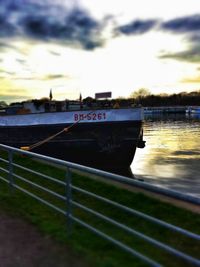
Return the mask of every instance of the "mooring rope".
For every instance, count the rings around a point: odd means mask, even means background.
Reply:
[[[67,127],[55,134],[46,138],[45,139],[38,142],[34,144],[29,146],[21,147],[19,147],[23,150],[29,151],[37,147],[42,145],[47,142],[53,139],[64,132],[68,132],[69,130],[70,129],[80,122],[80,121],[84,119],[80,118],[79,120]],[[87,114],[85,115],[87,116],[92,113],[93,113],[93,111]]]

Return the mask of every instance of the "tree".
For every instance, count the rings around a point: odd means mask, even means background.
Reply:
[[[8,106],[6,102],[4,101],[0,101],[0,108],[4,108]]]
[[[147,96],[151,95],[150,90],[145,88],[141,88],[131,93],[130,97],[133,98],[138,99],[139,98],[143,98]]]

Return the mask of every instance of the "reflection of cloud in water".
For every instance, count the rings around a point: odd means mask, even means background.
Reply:
[[[170,116],[159,121],[157,117],[155,121],[152,120],[144,123],[144,139],[146,142],[146,147],[142,150],[137,150],[132,166],[132,171],[136,177],[142,176],[147,181],[173,189],[198,194],[200,195],[200,152],[199,148],[200,134],[200,121],[194,121],[184,117],[170,120]]]
[[[187,155],[188,157],[188,155],[193,156],[200,156],[200,151],[198,150],[194,151],[196,150],[193,150],[189,151],[175,151],[173,154],[177,156],[183,155]]]
[[[154,169],[155,169],[155,175],[157,176],[170,178],[177,177],[179,175],[181,178],[182,176],[184,172],[184,171],[179,169],[175,166],[171,164],[167,164],[165,165],[156,165]]]

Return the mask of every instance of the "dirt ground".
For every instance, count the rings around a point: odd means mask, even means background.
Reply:
[[[0,213],[0,267],[88,267],[88,265],[66,246],[57,243],[50,238],[43,235],[39,232],[31,225],[18,218],[13,217],[4,213]]]

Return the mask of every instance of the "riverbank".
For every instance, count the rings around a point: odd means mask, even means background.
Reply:
[[[66,221],[65,217],[53,211],[22,193],[16,191],[11,194],[8,186],[1,181],[0,199],[2,211],[8,212],[16,217],[25,219],[46,235],[52,237],[57,242],[70,246],[72,250],[81,255],[89,265],[98,267],[111,266],[115,267],[122,266],[131,267],[134,260],[134,266],[147,266],[139,260],[116,248],[110,243],[98,237],[84,228],[75,223],[72,225],[71,234],[67,233],[66,228]],[[73,185],[103,196],[120,203],[124,205],[173,224],[199,234],[200,215],[194,213],[154,199],[146,196],[140,192],[131,192],[126,190],[104,182],[91,179],[88,177],[81,176],[74,173],[72,177]],[[122,213],[117,210],[94,199],[91,201],[90,197],[87,197],[82,194],[73,192],[73,200],[81,203],[90,208],[100,211],[102,214],[113,217],[118,221],[122,223],[126,222],[129,226],[150,236],[175,247],[195,257],[198,257],[200,244],[196,241],[186,238],[179,234],[173,232],[173,236],[169,231],[158,225],[152,225],[152,223],[126,213]],[[73,214],[103,231],[123,241],[142,253],[160,262],[165,266],[183,266],[184,263],[169,255],[144,242],[138,238],[125,235],[124,232],[111,225],[105,224],[100,220],[73,207]],[[19,158],[16,163],[21,163],[26,161],[26,167],[31,167],[38,170],[47,175],[58,177],[64,177],[64,171],[51,166],[47,166],[38,162],[34,162],[25,158]],[[57,186],[55,187],[45,181],[41,181],[43,185],[49,186],[57,192],[61,190]],[[29,176],[30,181],[37,178],[29,174]],[[38,191],[32,187],[31,192]],[[22,174],[25,175],[24,170]]]

